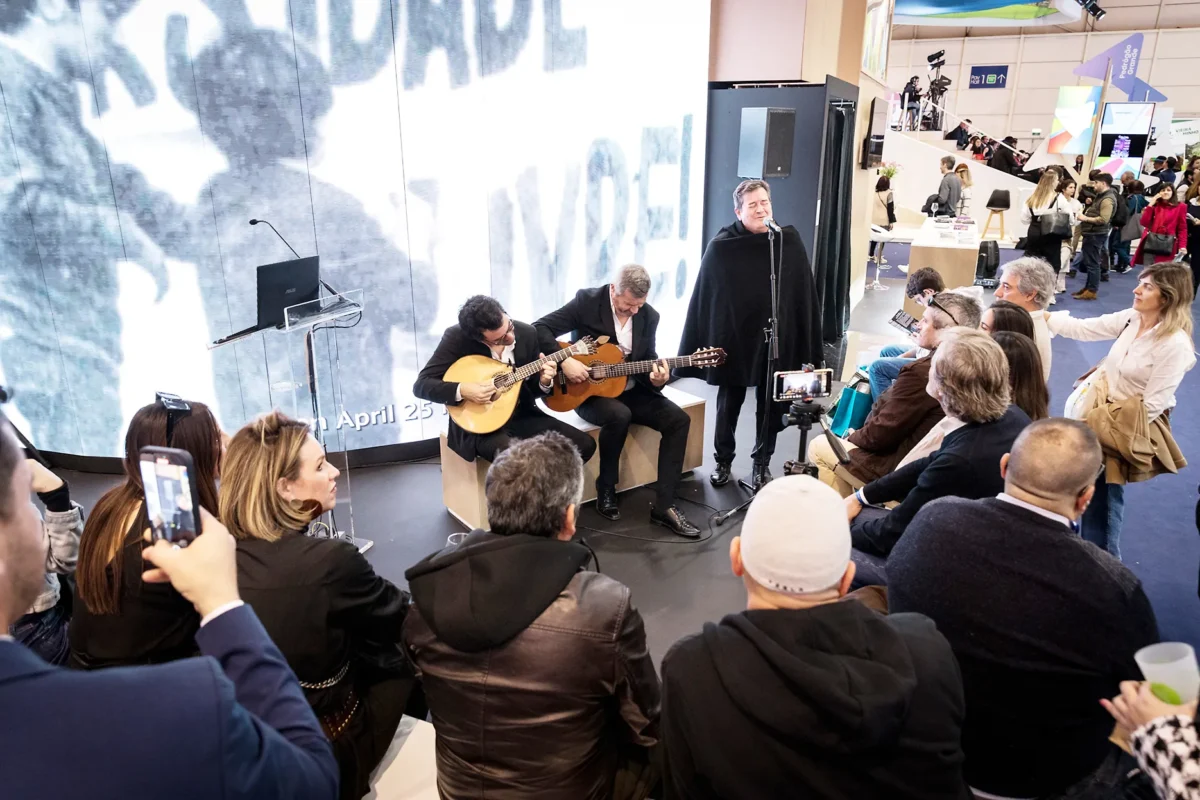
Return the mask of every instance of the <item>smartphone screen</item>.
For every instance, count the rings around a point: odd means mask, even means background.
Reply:
[[[831,393],[832,369],[821,369],[812,371],[793,371],[776,373],[775,400],[782,401],[795,399],[828,397]]]
[[[146,503],[146,510],[153,538],[160,539],[185,547],[199,534],[201,527],[193,462],[190,454],[186,451],[171,448],[145,447],[140,452],[140,468]]]
[[[890,319],[890,323],[913,336],[917,333],[918,320],[913,317],[901,309]]]

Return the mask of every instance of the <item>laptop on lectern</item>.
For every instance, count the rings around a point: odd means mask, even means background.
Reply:
[[[270,328],[282,328],[285,323],[285,311],[288,307],[317,300],[320,292],[319,257],[311,256],[257,267],[257,324],[215,341],[214,345],[226,344]]]

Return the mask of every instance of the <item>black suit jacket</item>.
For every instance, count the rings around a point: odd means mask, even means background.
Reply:
[[[554,341],[558,336],[570,332],[572,341],[589,335],[595,338],[608,335],[612,344],[617,344],[616,331],[609,291],[609,284],[599,287],[579,290],[574,298],[561,308],[537,320],[534,325],[541,339],[542,351],[548,354],[559,347]],[[647,303],[633,318],[632,351],[626,361],[657,360],[656,335],[660,315]],[[631,376],[639,384],[656,392],[661,391],[649,381],[649,373]]]
[[[331,747],[292,672],[248,605],[220,614],[196,633],[196,642],[205,657],[185,659],[162,665],[81,672],[50,666],[20,644],[0,640],[0,764],[4,766],[2,796],[8,800],[32,798],[171,798],[175,800],[247,799],[332,800],[338,796],[338,773]]]
[[[455,399],[458,383],[441,380],[447,369],[463,356],[478,355],[491,358],[491,350],[484,342],[468,337],[457,324],[446,329],[435,351],[419,374],[413,388],[414,395],[421,399],[449,406],[459,405]],[[538,333],[532,325],[513,320],[516,340],[513,356],[515,366],[519,367],[538,359],[538,354],[543,351],[539,343]],[[479,437],[464,430],[451,419],[448,428],[448,445],[465,460],[472,461],[476,458],[476,444]],[[519,402],[514,414],[541,413],[536,406],[537,381],[535,376],[523,383]]]
[[[918,511],[926,504],[941,497],[952,496],[973,499],[993,497],[1004,490],[999,464],[1003,455],[1009,452],[1015,439],[1031,420],[1018,406],[1011,405],[1001,418],[990,423],[970,423],[946,436],[940,449],[929,456],[915,461],[865,486],[862,491],[866,499],[873,504],[901,502],[888,513],[853,528],[855,546],[861,550],[881,556],[887,556]]]

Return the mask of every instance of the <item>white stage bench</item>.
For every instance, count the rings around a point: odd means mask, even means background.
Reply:
[[[485,479],[490,462],[480,458],[468,463],[449,448],[445,434],[440,435],[440,444],[443,496],[445,506],[452,515],[470,529],[488,529],[486,508]],[[617,490],[621,491],[655,482],[657,478],[657,463],[660,434],[641,425],[632,425],[622,452]],[[691,421],[683,468],[685,473],[703,464],[703,441],[705,426],[705,400],[667,385],[663,390],[665,396],[687,411]],[[599,452],[585,466],[584,501],[595,499],[595,483],[599,467]],[[562,413],[547,411],[551,415],[598,438],[599,428],[585,421],[573,412]]]

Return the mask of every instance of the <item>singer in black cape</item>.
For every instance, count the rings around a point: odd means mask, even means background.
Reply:
[[[782,424],[783,405],[770,400],[773,390],[767,371],[767,351],[764,331],[771,317],[770,260],[768,234],[753,234],[739,221],[720,230],[706,248],[691,299],[680,346],[681,354],[693,353],[699,347],[722,347],[728,355],[723,366],[706,368],[680,368],[676,373],[685,377],[702,377],[708,384],[718,386],[715,444],[719,475],[724,465],[724,479],[713,483],[724,484],[736,450],[735,429],[747,387],[756,386],[756,444],[752,454],[756,482],[769,477],[768,465]],[[782,245],[782,267],[778,272],[779,356],[774,366],[775,371],[800,369],[805,363],[819,367],[823,361],[820,314],[815,281],[806,249],[795,228],[787,225],[775,239],[775,257],[778,261]],[[765,442],[762,438],[763,414],[769,414],[770,424]]]

